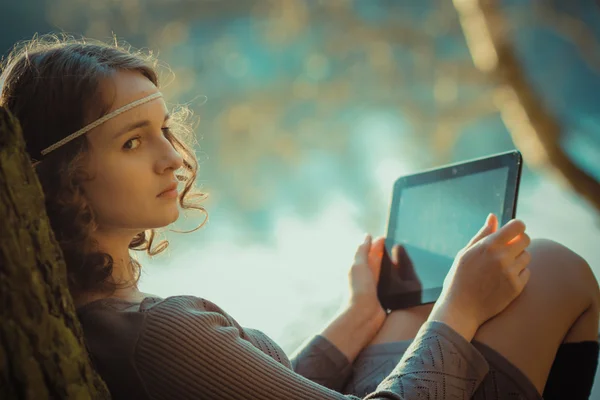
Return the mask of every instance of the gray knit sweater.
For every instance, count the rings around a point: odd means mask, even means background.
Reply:
[[[205,399],[257,399],[262,400],[303,399],[359,399],[355,396],[339,394],[352,371],[351,365],[343,354],[325,338],[319,335],[313,337],[294,359],[290,360],[276,343],[259,331],[242,327],[218,306],[206,300],[191,296],[176,296],[164,299],[147,297],[140,305],[116,299],[97,300],[78,309],[78,315],[83,327],[87,346],[95,366],[109,387],[114,399]],[[366,399],[469,399],[488,372],[488,364],[476,348],[444,323],[430,321],[425,324],[392,373]]]

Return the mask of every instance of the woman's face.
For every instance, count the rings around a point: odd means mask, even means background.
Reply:
[[[105,122],[87,134],[90,146],[87,168],[93,179],[82,184],[85,195],[96,214],[99,230],[103,232],[116,232],[134,235],[142,230],[166,226],[178,219],[179,211],[176,197],[157,196],[171,184],[176,183],[175,171],[183,165],[182,158],[164,135],[164,129],[168,127],[167,110],[162,98],[157,98],[122,113]],[[114,100],[110,112],[132,102],[159,91],[152,82],[137,72],[122,71],[116,74],[112,80],[112,84],[103,86],[103,98],[108,101]]]

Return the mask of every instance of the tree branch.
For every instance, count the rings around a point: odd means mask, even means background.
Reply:
[[[507,39],[505,18],[494,0],[453,0],[474,62],[479,69],[489,74],[497,81],[496,98],[503,119],[510,132],[514,142],[530,165],[548,170],[589,202],[600,212],[600,184],[590,175],[576,165],[560,146],[561,127],[556,119],[545,107],[527,80],[513,48]]]
[[[535,14],[541,24],[559,33],[576,47],[581,57],[587,64],[591,68],[598,73],[600,73],[600,42],[596,39],[596,35],[586,23],[572,16],[554,9],[543,2],[534,3],[533,9]]]

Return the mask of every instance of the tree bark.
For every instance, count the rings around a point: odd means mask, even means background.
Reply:
[[[522,66],[518,60],[513,47],[507,36],[507,21],[495,0],[454,0],[454,4],[459,16],[461,24],[474,64],[482,71],[488,74],[497,83],[496,94],[497,106],[517,148],[522,152],[524,158],[532,166],[550,171],[553,175],[584,198],[600,212],[600,183],[592,176],[577,166],[563,149],[560,143],[561,127],[556,118],[544,107],[543,102],[527,79]]]
[[[84,344],[82,329],[76,315],[74,305],[66,283],[66,269],[62,254],[51,228],[46,214],[41,186],[27,156],[20,127],[16,119],[0,106],[0,357],[0,399],[109,399],[110,395],[104,383],[93,369]]]

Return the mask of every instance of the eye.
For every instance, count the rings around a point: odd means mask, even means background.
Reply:
[[[128,140],[124,143],[123,148],[128,151],[132,151],[137,149],[141,143],[141,139],[139,135]],[[165,128],[161,128],[163,135],[164,136],[168,139],[170,138],[171,134],[171,128],[169,127],[163,127]],[[137,146],[131,146],[131,144],[135,142],[136,141],[140,142]]]
[[[124,149],[127,150],[133,150],[137,149],[137,146],[132,148],[127,145],[130,144],[134,142],[135,141],[140,141],[140,137],[138,136],[133,138],[132,138],[125,142],[123,146]]]

